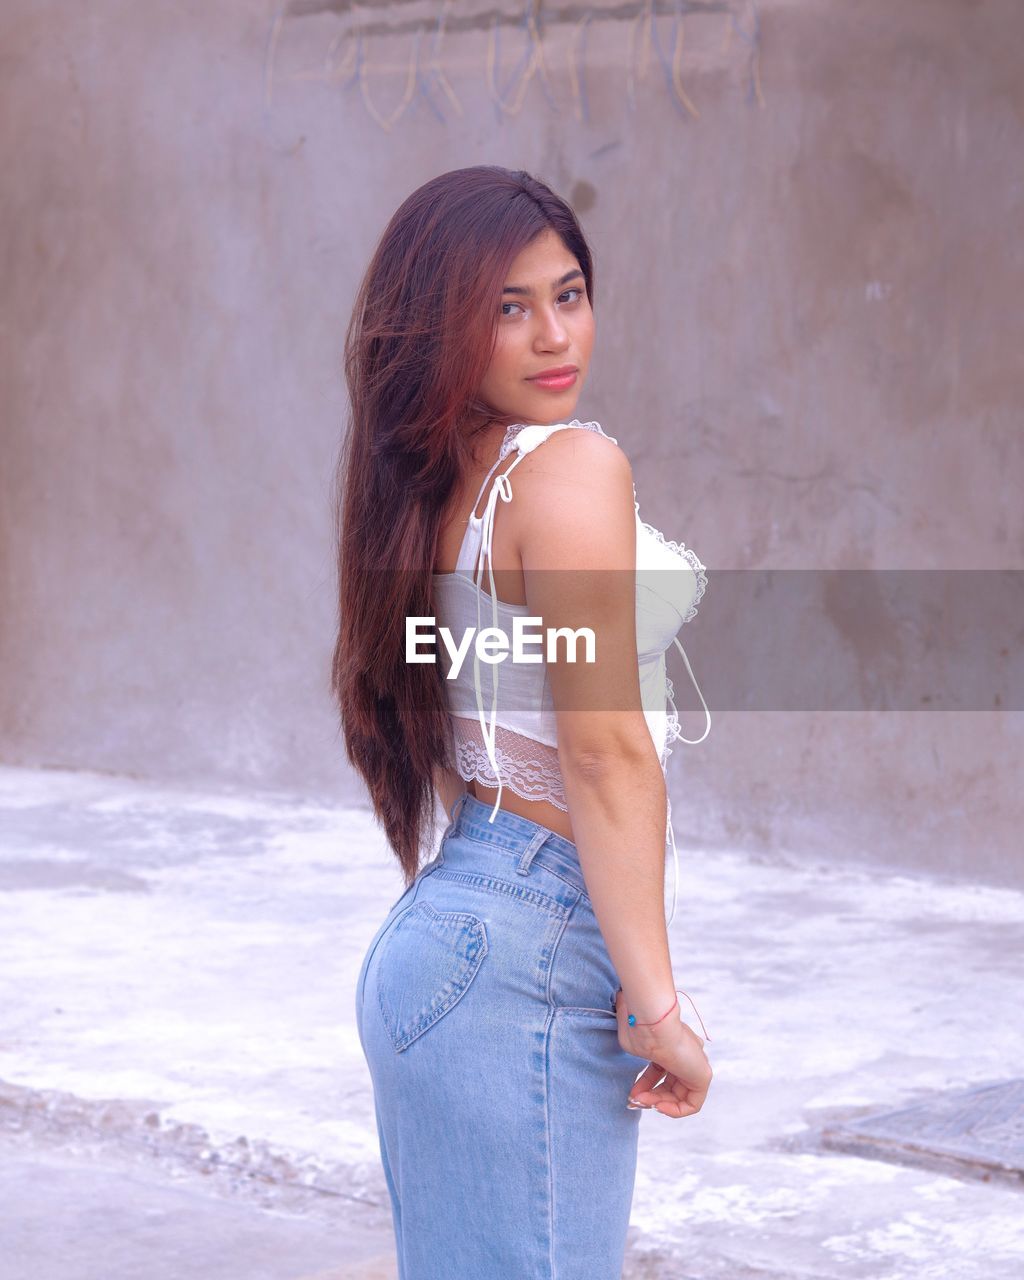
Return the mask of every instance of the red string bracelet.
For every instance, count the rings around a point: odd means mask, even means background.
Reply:
[[[678,1006],[678,996],[676,996],[672,1006],[658,1019],[653,1022],[642,1022],[638,1023],[634,1015],[629,1014],[627,1020],[629,1025],[652,1026],[656,1025],[662,1021]],[[711,1037],[707,1033],[700,1014],[691,998],[684,990],[676,988],[676,991],[686,995],[694,1009],[701,1024],[705,1040],[710,1041]]]

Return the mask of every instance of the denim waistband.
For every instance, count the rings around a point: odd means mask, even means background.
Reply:
[[[493,822],[488,821],[493,806],[479,801],[467,791],[456,799],[451,811],[451,821],[444,838],[461,834],[505,852],[515,859],[515,869],[525,876],[533,862],[548,867],[582,893],[586,894],[586,886],[575,844],[553,830],[522,816],[500,808]]]

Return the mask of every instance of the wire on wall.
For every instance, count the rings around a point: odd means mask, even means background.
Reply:
[[[441,125],[449,120],[448,110],[462,118],[466,112],[445,70],[443,42],[449,33],[486,32],[483,66],[485,84],[499,122],[520,114],[535,78],[550,109],[559,110],[545,37],[551,27],[570,27],[565,62],[573,116],[583,124],[591,121],[586,79],[586,42],[592,23],[626,25],[625,81],[629,110],[637,109],[637,85],[645,81],[654,55],[660,65],[669,97],[678,115],[697,121],[701,111],[684,84],[688,22],[724,19],[721,55],[729,55],[734,34],[746,47],[746,102],[765,108],[760,72],[761,26],[756,0],[642,0],[638,3],[563,5],[550,13],[543,0],[525,0],[517,9],[469,12],[470,5],[443,0],[429,17],[423,16],[429,0],[391,0],[387,5],[362,5],[355,0],[283,0],[271,19],[264,51],[264,110],[271,110],[276,66],[286,22],[331,14],[343,25],[330,40],[321,64],[289,74],[285,80],[315,80],[338,86],[343,94],[357,90],[365,111],[385,133],[390,131],[418,100]],[[500,84],[502,27],[511,28],[525,45],[504,84]],[[408,58],[400,64],[373,61],[373,41],[390,43],[404,35],[411,36]],[[393,109],[386,114],[378,107],[372,85],[396,74],[402,77],[402,91]],[[660,18],[671,17],[669,38],[663,43]]]

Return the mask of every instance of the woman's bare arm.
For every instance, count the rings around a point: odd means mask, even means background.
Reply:
[[[636,530],[631,467],[625,453],[610,439],[587,432],[557,432],[516,469],[516,525],[530,615],[540,615],[544,627],[592,628],[596,643],[595,662],[566,662],[564,647],[547,667],[557,718],[560,765],[576,844],[589,895],[629,1010],[641,1021],[652,1021],[666,1012],[675,995],[664,909],[665,834],[667,815],[664,777],[641,704],[636,636]]]

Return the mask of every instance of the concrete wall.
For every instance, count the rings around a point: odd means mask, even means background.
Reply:
[[[345,400],[339,352],[355,286],[387,217],[415,185],[448,168],[486,161],[533,170],[574,202],[596,250],[598,342],[578,415],[598,418],[632,455],[643,517],[695,548],[711,572],[702,612],[682,637],[715,719],[700,747],[676,746],[670,773],[680,851],[736,843],[799,859],[862,859],[1022,883],[1018,796],[1022,717],[1008,712],[716,712],[731,693],[707,678],[721,636],[756,633],[758,614],[716,608],[716,571],[788,568],[1019,569],[1024,558],[1022,329],[1024,190],[1020,177],[1024,11],[1015,1],[867,0],[849,7],[774,2],[686,18],[676,91],[672,90],[672,12],[657,20],[662,53],[638,39],[629,76],[629,23],[602,21],[544,31],[549,98],[536,75],[514,114],[498,110],[487,87],[490,26],[466,3],[440,54],[461,115],[434,82],[435,111],[418,95],[389,130],[376,121],[402,104],[413,38],[399,26],[440,6],[400,4],[358,11],[385,31],[364,41],[364,81],[344,84],[355,46],[331,43],[354,22],[348,5],[307,5],[288,15],[255,0],[74,6],[11,0],[0,15],[5,61],[0,136],[4,162],[3,435],[0,523],[0,756],[5,762],[106,770],[162,779],[279,787],[358,800],[362,786],[346,772],[327,689],[334,612],[329,491]],[[508,86],[526,48],[522,27],[503,26],[494,60]],[[679,658],[670,663],[687,736],[698,736],[703,718]],[[753,17],[760,18],[759,57],[752,62]]]

